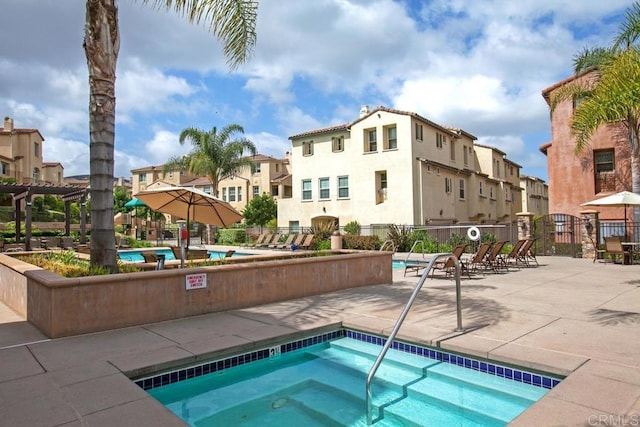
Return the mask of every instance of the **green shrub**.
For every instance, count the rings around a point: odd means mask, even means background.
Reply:
[[[354,220],[348,223],[344,226],[344,230],[345,234],[350,235],[359,235],[360,233],[361,227],[359,222]]]
[[[377,235],[371,236],[349,235],[343,235],[343,248],[347,249],[360,250],[379,250],[381,245],[380,239]]]
[[[230,245],[241,242],[245,242],[246,238],[246,234],[244,229],[236,228],[227,228],[223,229],[218,229],[218,234],[217,243],[224,245]]]

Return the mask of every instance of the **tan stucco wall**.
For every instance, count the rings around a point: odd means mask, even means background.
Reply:
[[[26,319],[52,338],[113,329],[251,306],[319,294],[348,288],[392,282],[391,252],[345,252],[338,255],[242,263],[210,267],[165,270],[70,279],[64,278],[46,270],[31,268],[23,274],[27,277]],[[206,275],[207,288],[186,291],[186,276],[202,273]],[[2,291],[0,295],[9,299],[6,303],[19,306],[13,297],[11,287],[19,291],[21,286],[9,286],[6,292]],[[2,255],[1,261],[10,263],[14,266],[31,265]],[[13,268],[2,265],[0,271],[4,272]],[[6,288],[3,280],[0,288]]]

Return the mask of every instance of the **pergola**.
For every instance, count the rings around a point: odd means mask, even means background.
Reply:
[[[70,210],[70,205],[72,201],[80,200],[80,244],[86,243],[86,201],[88,189],[83,187],[67,185],[63,186],[58,186],[50,184],[39,185],[29,184],[20,184],[0,183],[0,194],[5,193],[12,194],[12,198],[15,206],[16,216],[15,227],[16,225],[16,243],[20,240],[21,223],[20,214],[22,207],[22,201],[25,200],[25,249],[30,251],[30,240],[32,236],[31,224],[32,210],[32,197],[35,195],[60,195],[65,205],[65,235],[69,236],[71,231]]]

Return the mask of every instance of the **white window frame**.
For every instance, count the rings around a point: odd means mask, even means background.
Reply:
[[[236,187],[229,187],[229,202],[234,202],[236,201],[235,188]]]
[[[465,190],[465,183],[464,179],[460,179],[459,182],[459,195],[458,195],[460,200],[464,200],[466,199]]]
[[[302,201],[308,201],[313,200],[312,191],[312,180],[310,179],[303,179],[301,182],[301,197]]]
[[[420,142],[421,142],[425,139],[422,138],[424,137],[423,130],[424,130],[422,125],[418,123],[415,123],[415,132],[416,140]]]
[[[343,152],[344,150],[344,136],[341,136],[337,137],[332,137],[332,152]]]
[[[323,177],[318,179],[319,200],[326,200],[330,199],[330,178],[326,177]]]
[[[338,176],[337,179],[338,195],[338,199],[344,199],[349,198],[349,177],[347,176]]]
[[[447,194],[451,194],[452,190],[452,179],[449,177],[445,177],[445,193]]]
[[[313,141],[304,141],[302,145],[303,151],[303,156],[312,156],[313,154]]]

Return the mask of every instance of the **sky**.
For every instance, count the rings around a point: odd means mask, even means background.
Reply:
[[[121,43],[117,66],[116,103],[115,176],[129,178],[132,169],[165,163],[172,156],[186,154],[193,147],[178,142],[180,131],[191,126],[204,130],[239,123],[260,153],[282,159],[291,147],[290,136],[314,129],[346,123],[357,119],[361,105],[380,106],[414,112],[436,123],[462,129],[478,138],[477,142],[507,152],[507,158],[522,166],[521,173],[547,180],[546,158],[538,148],[551,140],[548,107],[541,94],[542,90],[572,75],[573,57],[585,47],[609,46],[632,1],[603,0],[264,0],[259,3],[256,45],[248,62],[231,71],[216,38],[202,26],[195,25],[171,11],[158,10],[135,0],[118,1]],[[3,42],[0,46],[0,115],[12,117],[16,128],[37,128],[44,137],[43,157],[46,162],[61,162],[65,176],[89,174],[88,73],[83,47],[85,0],[1,0]]]

